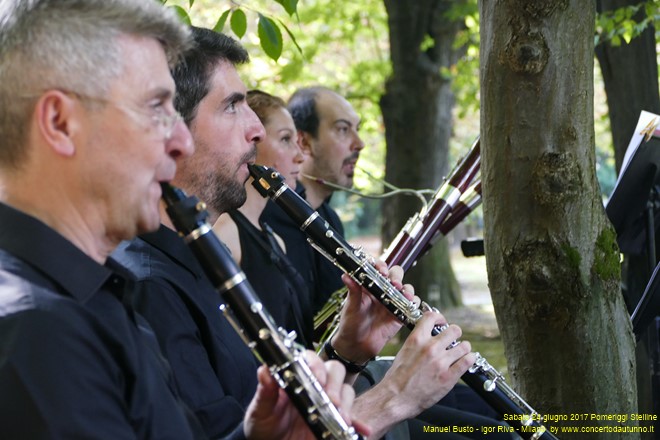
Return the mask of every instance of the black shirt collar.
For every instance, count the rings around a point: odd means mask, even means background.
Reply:
[[[83,303],[90,299],[93,295],[110,277],[113,273],[110,269],[99,264],[57,232],[39,220],[0,202],[0,247],[8,252],[25,261],[56,284],[63,291],[67,292],[78,301]]]
[[[181,266],[185,268],[198,278],[204,276],[203,270],[190,250],[178,233],[163,225],[161,225],[157,232],[143,234],[138,237],[167,255]]]

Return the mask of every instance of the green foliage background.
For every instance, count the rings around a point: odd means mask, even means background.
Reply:
[[[348,98],[362,117],[361,134],[367,146],[362,152],[356,182],[356,188],[367,193],[382,193],[385,189],[383,185],[385,151],[384,130],[379,105],[385,82],[391,72],[387,18],[384,4],[378,0],[345,1],[331,0],[256,0],[243,1],[227,0],[166,0],[166,6],[176,8],[182,18],[193,25],[213,28],[238,38],[251,55],[252,62],[241,71],[248,88],[258,88],[286,99],[299,87],[320,84],[331,88]],[[479,132],[479,88],[478,79],[479,43],[479,23],[477,0],[467,2],[459,2],[450,13],[453,18],[464,21],[466,30],[459,35],[456,44],[467,46],[466,54],[458,64],[441,72],[452,79],[457,98],[449,167],[467,150]],[[647,26],[660,20],[660,5],[656,0],[598,16],[596,43],[625,44]],[[597,152],[597,173],[604,197],[612,191],[616,179],[606,100],[598,67],[595,62],[595,121]],[[348,236],[379,232],[378,202],[343,194],[335,197],[335,204],[340,205]],[[645,8],[648,17],[642,22],[635,22],[632,17],[639,8]],[[470,221],[480,225],[479,212]]]

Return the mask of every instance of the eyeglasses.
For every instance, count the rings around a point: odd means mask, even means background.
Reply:
[[[160,130],[166,141],[170,139],[177,124],[184,119],[182,117],[175,109],[172,114],[165,111],[164,107],[160,106],[155,108],[150,116],[152,123],[152,127],[157,130]],[[65,91],[67,93],[77,97],[78,99],[95,101],[111,105],[129,114],[138,114],[142,116],[146,115],[145,111],[131,108],[124,104],[113,101],[106,98],[97,97],[84,95],[77,92]]]
[[[151,116],[153,123],[154,124],[161,129],[166,140],[170,139],[177,124],[178,123],[183,121],[183,119],[179,112],[175,110],[173,113],[169,114],[162,110]]]
[[[155,108],[149,116],[147,111],[132,108],[125,104],[101,97],[93,96],[82,93],[64,89],[56,89],[63,93],[74,97],[82,101],[97,102],[106,105],[111,105],[132,117],[137,114],[141,117],[148,116],[150,117],[153,129],[160,131],[167,142],[171,137],[177,124],[183,120],[182,116],[176,111],[172,113],[167,112],[162,106]],[[25,96],[27,99],[31,96]]]

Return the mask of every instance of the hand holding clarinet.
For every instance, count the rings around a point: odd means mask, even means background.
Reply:
[[[368,420],[374,438],[378,438],[388,431],[397,423],[412,418],[433,405],[455,386],[458,380],[474,361],[474,354],[470,353],[470,343],[464,342],[455,350],[445,350],[461,332],[457,326],[451,326],[451,330],[434,337],[428,328],[445,325],[447,320],[439,313],[429,310],[419,320],[427,325],[415,330],[406,340],[388,371],[381,381],[357,398],[353,406],[353,414],[363,420]],[[338,330],[330,342],[331,347],[343,358],[354,364],[361,365],[381,351],[382,347],[402,327],[402,323],[365,289],[345,274],[343,279],[348,289],[347,303],[343,309]],[[394,286],[402,289],[407,299],[417,302],[412,285],[402,285],[403,270],[396,265],[387,271],[385,263],[379,262],[375,264]]]
[[[248,439],[312,440],[318,438],[308,427],[307,423],[289,399],[285,391],[281,388],[265,366],[261,366],[258,371],[259,384],[255,395],[247,409],[244,424],[244,432]],[[313,373],[347,424],[352,425],[359,432],[365,435],[371,434],[369,427],[351,418],[352,409],[355,393],[351,387],[344,384],[346,371],[338,362],[334,361],[323,362],[313,351],[305,351],[305,359]]]
[[[315,211],[296,193],[288,187],[276,171],[263,166],[251,165],[249,169],[253,177],[253,186],[265,197],[269,197],[285,211],[307,235],[311,245],[382,303],[394,316],[411,329],[417,330],[418,325],[427,328],[426,324],[422,324],[433,311],[425,304],[418,305],[411,301],[376,268],[370,258],[360,249],[353,248]],[[538,413],[507,384],[502,374],[495,369],[480,354],[474,354],[474,362],[460,378],[475,391],[502,416],[511,415],[514,420],[510,423],[516,427],[522,437],[533,440],[540,439],[544,440],[557,439],[539,421]],[[420,336],[446,338],[454,327],[445,324],[444,319],[438,319],[428,327],[429,334]],[[440,348],[446,352],[464,349],[462,344],[456,343],[449,337],[448,344]],[[446,358],[436,366],[441,369],[448,369]],[[421,351],[429,355],[436,354],[435,350]],[[413,246],[422,246],[420,241],[414,241]],[[461,357],[449,362],[453,365]],[[461,363],[453,371],[460,370]]]
[[[369,421],[376,431],[387,417],[390,422],[411,419],[433,405],[450,391],[475,360],[475,354],[471,352],[471,344],[465,340],[456,345],[455,340],[461,336],[461,329],[455,325],[448,326],[445,317],[435,310],[427,310],[422,314],[411,334],[407,337],[382,381],[356,400],[354,413]],[[348,275],[344,274],[342,278],[348,289],[347,301],[341,312],[338,328],[330,343],[337,352],[351,360],[373,357],[381,351],[387,341],[403,326],[402,322],[371,294]],[[374,264],[383,276],[412,303],[418,306],[421,300],[414,295],[414,287],[409,284],[402,284],[403,270],[400,266],[394,266],[388,270],[385,262],[379,261]],[[372,401],[388,403],[388,408],[396,408],[396,415],[385,417],[387,408],[381,416],[368,408]],[[454,346],[453,350],[447,350],[447,346]],[[433,331],[443,327],[443,332]]]
[[[410,217],[405,225],[386,249],[381,258],[389,266],[399,265],[406,271],[425,255],[436,242],[450,231],[481,203],[481,183],[477,176],[480,169],[480,140],[477,138],[466,156],[462,158],[436,191],[429,203],[425,204],[419,212]],[[314,319],[314,327],[322,343],[333,335],[339,322],[339,312],[344,302],[346,292],[342,289],[333,293],[327,304],[317,314]]]
[[[338,363],[329,363],[325,366],[313,352],[304,353],[294,341],[295,334],[288,334],[276,325],[257,297],[244,274],[233,260],[227,249],[214,233],[206,220],[208,214],[205,204],[194,197],[189,197],[179,189],[163,182],[162,189],[167,211],[176,229],[195,255],[207,276],[222,297],[226,304],[221,307],[226,317],[254,353],[264,364],[259,371],[259,384],[257,392],[246,413],[244,432],[247,438],[252,440],[271,439],[299,439],[316,438],[326,440],[361,440],[362,436],[353,427],[349,416],[354,394],[351,388],[343,384],[345,371]],[[369,432],[365,425],[357,425],[363,433]]]

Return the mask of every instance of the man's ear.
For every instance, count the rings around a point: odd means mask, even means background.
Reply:
[[[297,140],[300,148],[303,154],[308,157],[312,155],[312,138],[311,133],[298,130],[298,138]]]
[[[73,139],[80,124],[80,119],[82,112],[74,98],[58,90],[54,90],[44,93],[39,99],[35,107],[35,117],[38,130],[45,142],[58,154],[66,156],[74,156],[76,148]]]

